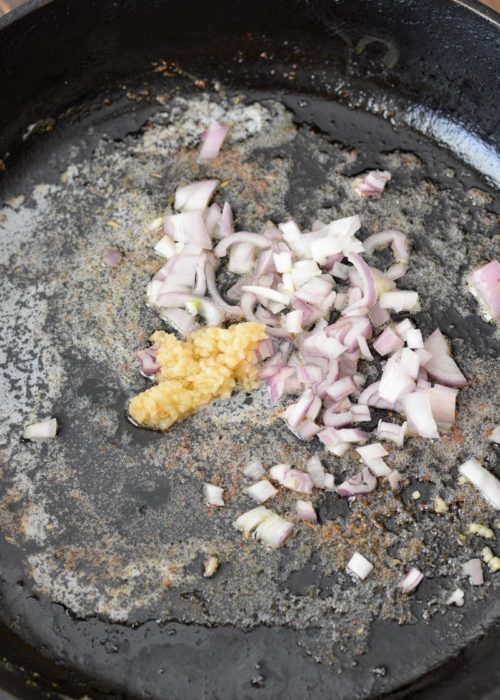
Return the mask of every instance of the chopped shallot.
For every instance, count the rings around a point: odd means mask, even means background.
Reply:
[[[387,183],[391,178],[391,173],[387,171],[373,170],[375,171],[370,171],[362,178],[358,179],[355,183],[355,189],[360,195],[365,197],[382,193]]]
[[[458,607],[462,607],[464,604],[464,594],[465,596],[463,589],[458,588],[453,591],[445,601],[446,605],[455,605]]]
[[[210,125],[202,137],[203,141],[199,156],[199,161],[207,161],[211,160],[217,156],[223,143],[228,131],[228,127],[215,121],[210,124]]]
[[[317,523],[317,515],[315,510],[311,502],[309,501],[298,500],[296,504],[298,517],[308,522]]]
[[[261,478],[265,474],[265,470],[260,460],[254,460],[244,466],[242,470],[244,475],[248,478],[253,480],[257,480]]]
[[[263,503],[274,496],[277,492],[276,488],[266,479],[262,479],[261,481],[257,481],[251,486],[246,489],[246,491],[251,498],[259,504]]]
[[[205,501],[207,505],[212,506],[224,506],[225,504],[223,498],[223,488],[209,483],[204,483],[204,489]]]
[[[492,430],[489,435],[489,440],[498,444],[500,444],[500,425],[496,425]]]
[[[493,260],[473,272],[470,278],[470,288],[474,295],[478,298],[485,308],[489,316],[496,320],[500,320],[500,264],[497,260]]]
[[[352,556],[346,567],[347,572],[353,574],[359,579],[363,580],[369,575],[373,568],[373,564],[364,557],[363,555],[356,551]]]
[[[462,565],[462,572],[464,576],[468,576],[470,581],[471,585],[482,585],[484,582],[483,576],[481,559],[477,558],[473,558],[468,561]]]
[[[500,482],[495,475],[488,471],[473,458],[471,458],[462,464],[459,468],[460,474],[473,484],[479,490],[482,495],[496,510],[500,510]]]
[[[23,439],[33,441],[48,439],[55,437],[57,433],[58,426],[56,417],[33,423],[26,426],[23,433]]]
[[[423,579],[424,577],[422,573],[416,568],[412,567],[404,577],[399,584],[399,587],[406,593],[411,592],[416,589]]]

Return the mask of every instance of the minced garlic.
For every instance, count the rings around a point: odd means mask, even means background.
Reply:
[[[157,346],[156,361],[161,367],[156,376],[157,384],[131,399],[129,406],[129,414],[132,420],[139,425],[155,429],[166,430],[178,420],[186,417],[215,398],[228,398],[237,385],[244,391],[254,390],[258,384],[255,351],[258,342],[266,337],[263,323],[245,322],[236,324],[228,328],[210,327],[200,329],[190,334],[186,341],[181,341],[174,335],[159,330],[151,336],[152,343]]]
[[[469,524],[469,531],[471,534],[475,534],[482,538],[491,539],[495,539],[495,535],[494,531],[490,528],[480,523],[473,522]]]

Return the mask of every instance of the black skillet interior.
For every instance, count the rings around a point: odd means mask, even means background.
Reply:
[[[158,105],[153,98],[165,77],[151,71],[151,62],[163,59],[183,72],[173,79],[196,83],[192,89],[212,89],[214,79],[251,96],[280,99],[292,110],[298,123],[304,123],[363,153],[351,175],[383,163],[384,155],[399,147],[418,154],[425,162],[427,176],[439,183],[446,169],[452,166],[462,184],[487,189],[493,180],[500,181],[498,154],[500,139],[497,118],[499,29],[493,18],[476,7],[452,2],[238,2],[223,0],[213,3],[121,0],[117,2],[33,1],[0,26],[0,91],[3,96],[0,144],[6,166],[5,198],[19,191],[19,186],[58,177],[67,148],[93,125],[97,139],[102,131],[118,141],[141,129]],[[15,545],[2,543],[2,613],[1,649],[5,659],[0,676],[6,689],[23,698],[45,697],[51,694],[164,697],[303,697],[321,692],[328,697],[369,697],[387,693],[437,698],[481,696],[496,687],[498,630],[493,615],[483,617],[491,624],[482,640],[476,623],[468,618],[404,627],[386,623],[374,627],[369,652],[341,676],[313,662],[298,649],[293,632],[284,627],[259,627],[248,633],[230,626],[215,629],[142,619],[135,624],[112,624],[96,616],[81,618],[23,586],[22,556]],[[453,323],[437,313],[435,318],[451,334],[477,344],[478,353],[495,354],[495,343],[490,327],[476,319],[453,331]],[[158,440],[123,424],[134,445]],[[436,670],[435,647],[445,648],[449,661]],[[390,669],[387,678],[377,669],[384,664]],[[99,387],[88,390],[99,401]],[[445,153],[450,145],[460,158]],[[418,130],[427,133],[431,140],[418,137]],[[315,175],[303,162],[308,178]],[[444,119],[427,119],[430,112]],[[439,150],[432,139],[445,145]]]

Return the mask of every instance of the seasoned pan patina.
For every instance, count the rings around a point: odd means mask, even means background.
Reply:
[[[419,632],[401,644],[423,645],[435,634],[444,638],[432,651],[435,665],[464,645],[463,619],[469,639],[498,615],[499,576],[485,571],[485,586],[472,588],[461,574],[461,564],[479,553],[486,542],[468,533],[470,521],[485,523],[499,532],[498,518],[470,486],[457,484],[457,465],[472,455],[495,471],[497,453],[486,437],[500,411],[493,392],[498,360],[498,330],[481,319],[465,281],[470,270],[495,256],[499,216],[493,192],[459,163],[401,129],[397,149],[390,125],[335,104],[291,94],[278,101],[267,95],[229,92],[193,93],[188,81],[176,80],[170,90],[129,92],[101,124],[89,123],[76,140],[51,141],[50,149],[41,149],[29,178],[12,178],[1,214],[2,396],[0,525],[15,561],[19,588],[61,606],[71,617],[55,626],[63,640],[70,620],[104,634],[103,650],[94,667],[108,682],[117,682],[123,662],[114,666],[108,655],[138,657],[137,635],[161,640],[172,634],[168,659],[136,683],[135,691],[161,695],[161,675],[179,665],[183,647],[210,644],[212,656],[202,666],[222,664],[225,634],[241,642],[259,668],[245,662],[241,676],[229,673],[230,696],[270,684],[268,698],[286,681],[272,678],[273,659],[299,651],[322,665],[303,672],[297,692],[305,692],[311,679],[344,669],[338,697],[348,697],[363,674],[363,697],[376,688],[391,689],[391,663],[398,665],[398,651],[391,660],[365,651],[382,624],[406,624]],[[338,480],[358,467],[353,457],[331,458],[318,443],[300,443],[286,428],[264,389],[215,403],[163,434],[136,429],[126,419],[127,399],[147,386],[133,355],[163,323],[144,303],[145,285],[160,263],[152,251],[157,236],[148,224],[161,213],[178,184],[209,175],[223,182],[216,198],[232,202],[241,229],[261,230],[267,218],[276,221],[292,216],[302,224],[360,213],[364,235],[389,227],[403,230],[413,244],[405,286],[417,289],[424,304],[417,323],[427,333],[439,326],[452,340],[454,356],[471,383],[459,396],[458,426],[436,443],[412,438],[401,451],[392,449],[388,461],[405,475],[402,493],[393,493],[384,482],[369,498],[349,501],[329,493],[313,497],[321,519],[319,527],[298,524],[293,539],[277,552],[242,539],[231,523],[252,504],[244,494],[240,466],[257,455],[267,466],[284,461],[301,468],[310,454],[318,451]],[[233,121],[231,141],[214,164],[199,165],[195,147],[200,132],[211,117]],[[382,198],[360,199],[352,189],[353,178],[372,165],[389,169],[394,177]],[[23,425],[42,416],[57,415],[62,427],[57,439],[43,444],[19,442]],[[368,579],[358,584],[345,573],[345,565],[356,548],[371,559],[375,569]],[[230,497],[226,507],[213,512],[203,504],[202,481],[223,484]],[[404,596],[396,587],[405,569],[416,564],[427,576],[415,596]],[[459,585],[466,590],[466,607],[458,611],[443,605],[448,593]],[[120,248],[124,258],[115,270],[102,265],[102,252],[111,245]],[[203,578],[203,561],[215,554],[222,564],[214,578]],[[275,501],[278,512],[291,513],[296,499],[282,492]],[[424,655],[407,667],[407,681],[430,665]],[[450,505],[447,513],[436,514],[433,502],[438,495]],[[38,630],[37,635],[55,651],[53,632]],[[357,130],[370,145],[340,137]],[[187,687],[177,678],[172,697],[181,697]],[[410,496],[417,488],[423,496],[416,502]],[[222,692],[214,679],[213,698]]]

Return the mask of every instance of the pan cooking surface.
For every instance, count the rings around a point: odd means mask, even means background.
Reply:
[[[475,266],[494,257],[499,205],[489,187],[455,159],[403,127],[395,127],[377,117],[311,96],[194,91],[189,81],[175,79],[168,88],[129,91],[98,112],[35,140],[29,167],[22,161],[6,181],[1,227],[2,381],[1,448],[1,521],[8,619],[27,640],[44,645],[46,653],[119,688],[126,668],[128,693],[181,697],[254,697],[302,697],[313,689],[336,687],[338,697],[365,697],[410,682],[457,652],[498,616],[498,575],[485,574],[485,586],[472,588],[460,574],[461,564],[479,553],[486,542],[466,534],[469,521],[495,525],[494,514],[470,487],[457,485],[457,465],[472,455],[495,471],[497,454],[484,435],[495,423],[499,408],[492,395],[499,335],[477,315],[477,304],[466,288],[465,277]],[[288,461],[301,469],[309,455],[319,451],[339,481],[358,466],[352,456],[330,459],[317,442],[305,445],[288,432],[264,389],[214,404],[163,434],[137,429],[125,420],[126,399],[146,387],[133,355],[163,323],[143,302],[146,283],[161,263],[152,251],[156,235],[146,227],[162,210],[178,184],[209,175],[226,182],[216,200],[232,202],[241,230],[261,230],[267,218],[278,222],[292,216],[306,229],[316,217],[326,220],[360,213],[364,235],[387,227],[403,229],[413,244],[410,265],[402,286],[419,290],[423,309],[416,319],[425,334],[439,326],[452,340],[453,354],[471,383],[459,396],[459,429],[435,443],[414,438],[387,459],[408,479],[400,497],[381,484],[369,500],[350,503],[329,493],[316,497],[322,527],[298,526],[291,542],[273,553],[253,541],[244,542],[231,522],[252,504],[243,492],[239,466],[257,455],[267,465]],[[195,143],[208,117],[221,118],[229,113],[235,124],[232,141],[214,165],[198,165]],[[352,193],[352,178],[370,167],[384,167],[394,175],[382,198],[363,200]],[[23,425],[42,416],[57,415],[63,428],[57,438],[44,444],[19,442]],[[203,504],[202,482],[219,479],[231,495],[229,506],[211,513]],[[357,548],[376,565],[369,579],[357,584],[344,573],[346,562]],[[414,563],[428,576],[413,597],[394,592],[402,573]],[[120,247],[125,257],[117,270],[103,267],[100,256],[109,245]],[[446,608],[444,600],[457,585],[466,591],[465,608]],[[213,553],[222,560],[214,579],[202,578],[203,560]],[[452,505],[446,517],[435,514],[432,501],[439,494]],[[276,508],[285,515],[296,499],[280,493]],[[423,496],[416,504],[410,496],[416,488]],[[389,655],[381,640],[394,639]]]

